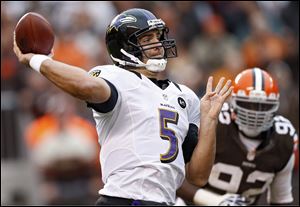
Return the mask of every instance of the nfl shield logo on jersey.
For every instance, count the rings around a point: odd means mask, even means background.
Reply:
[[[166,100],[167,102],[168,98],[167,94],[162,94],[162,95],[165,101]]]

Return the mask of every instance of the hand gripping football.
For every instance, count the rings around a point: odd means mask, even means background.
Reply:
[[[44,17],[37,13],[30,12],[22,16],[17,24],[15,28],[15,34],[16,42],[22,53],[31,53],[48,55],[50,54],[54,44],[54,33],[52,28],[50,24]]]

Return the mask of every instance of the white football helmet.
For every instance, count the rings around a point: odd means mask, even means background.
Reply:
[[[254,68],[245,70],[237,75],[233,84],[234,88],[232,94],[231,103],[234,115],[236,115],[234,119],[239,128],[239,130],[249,137],[257,137],[260,133],[269,129],[273,124],[273,118],[279,107],[279,92],[278,87],[276,82],[267,72],[262,70],[258,68]]]

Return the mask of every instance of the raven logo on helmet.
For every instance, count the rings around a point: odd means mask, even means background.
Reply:
[[[109,27],[109,31],[110,30],[114,27],[117,31],[119,27],[126,23],[132,23],[137,21],[137,20],[134,16],[128,15],[123,15],[119,14],[121,15],[117,15],[112,21]]]

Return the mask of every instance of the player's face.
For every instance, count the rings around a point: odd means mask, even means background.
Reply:
[[[143,62],[147,62],[148,59],[152,58],[156,58],[160,59],[163,58],[164,54],[164,50],[161,43],[159,41],[162,34],[162,32],[158,30],[153,30],[141,35],[138,39],[138,41],[140,45],[146,45],[144,46],[143,47],[144,51],[143,56]]]
[[[257,103],[251,103],[247,102],[237,101],[237,105],[238,105],[246,109],[256,111],[268,111],[272,109],[274,106],[275,108],[274,104]]]

